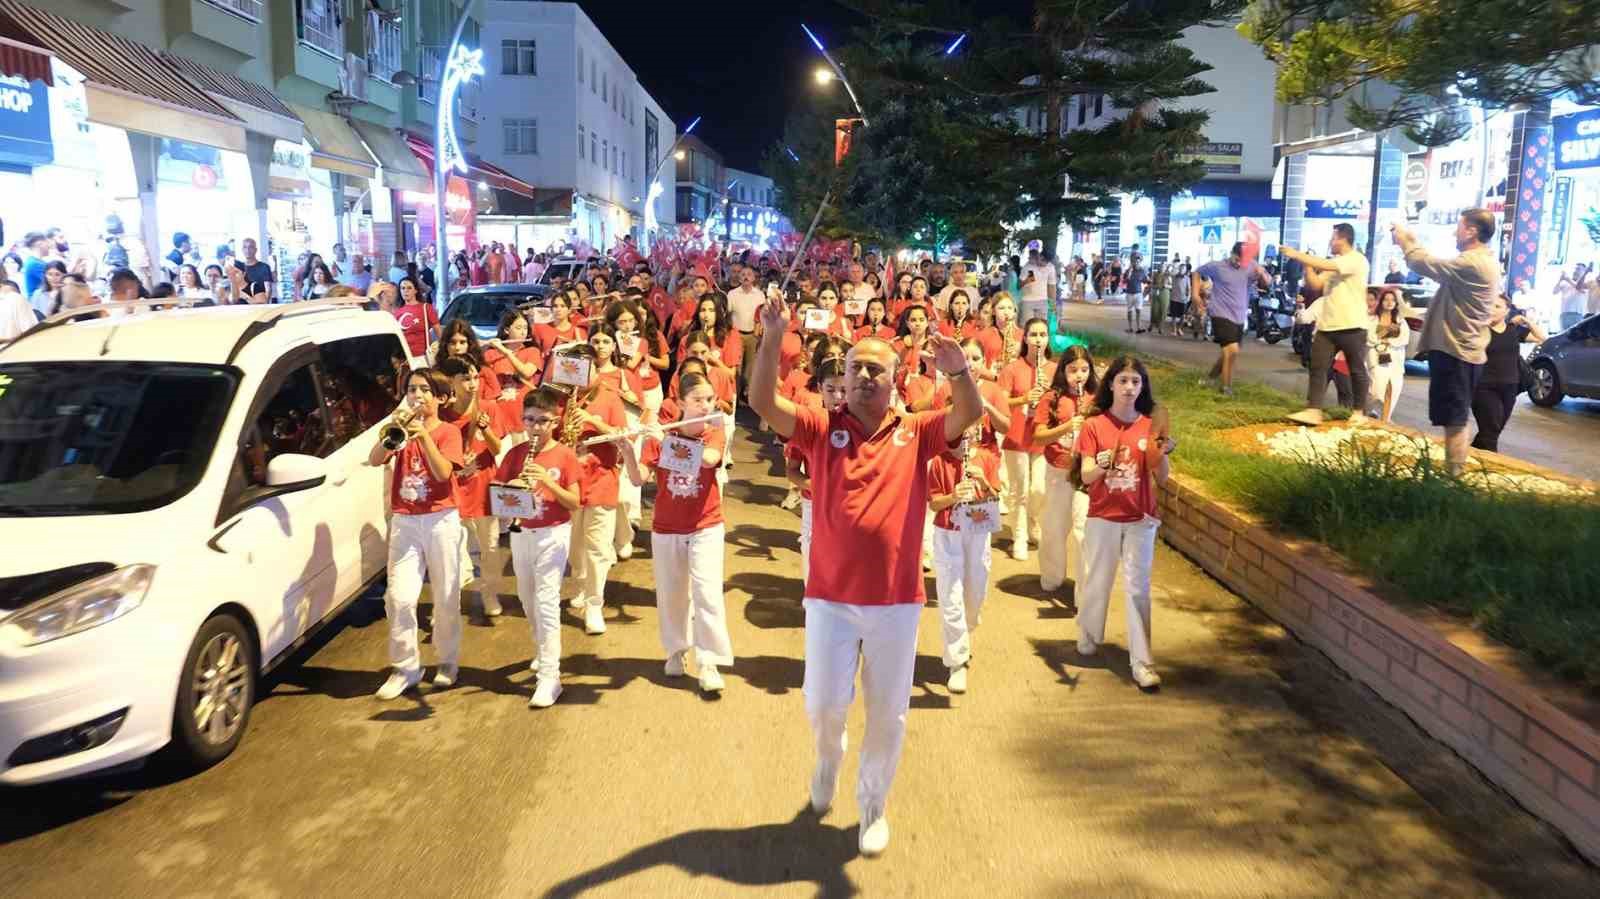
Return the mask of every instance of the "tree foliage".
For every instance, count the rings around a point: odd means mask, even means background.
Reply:
[[[1600,103],[1600,57],[1595,48],[1596,23],[1600,23],[1600,0],[1252,0],[1239,30],[1278,64],[1277,95],[1287,103],[1322,104],[1349,96],[1351,123],[1373,131],[1399,127],[1420,144],[1439,145],[1458,138],[1471,128],[1472,116],[1464,114],[1463,101],[1493,108],[1540,101],[1569,90],[1581,103]],[[1381,83],[1392,86],[1397,97],[1376,101],[1356,96],[1365,86]]]

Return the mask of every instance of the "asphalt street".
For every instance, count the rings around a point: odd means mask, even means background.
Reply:
[[[851,720],[851,750],[837,806],[820,820],[805,810],[812,751],[801,698],[803,640],[795,515],[778,508],[783,492],[773,448],[741,428],[728,512],[726,592],[737,659],[720,700],[701,699],[692,681],[664,678],[647,548],[615,570],[607,604],[608,634],[591,638],[564,612],[564,696],[552,710],[528,709],[530,635],[514,598],[504,617],[467,627],[462,684],[382,704],[371,697],[384,678],[385,636],[380,603],[362,601],[338,627],[272,676],[240,750],[220,767],[183,779],[158,770],[0,794],[0,866],[7,896],[973,896],[998,889],[1017,896],[1600,896],[1600,874],[1444,747],[1163,545],[1155,562],[1154,648],[1164,690],[1145,696],[1129,681],[1119,594],[1101,656],[1078,658],[1070,594],[1041,596],[1035,567],[999,552],[967,695],[945,691],[936,610],[924,613],[905,753],[889,806],[894,841],[882,859],[857,857],[853,776],[862,725],[859,703]],[[1247,359],[1280,355],[1251,346]]]
[[[1513,414],[1499,441],[1500,452],[1566,474],[1600,482],[1600,453],[1595,450],[1600,437],[1600,401],[1569,398],[1549,410],[1532,404],[1525,394],[1520,396]],[[1124,333],[1127,326],[1126,309],[1116,298],[1105,304],[1073,303],[1068,307],[1066,328],[1091,328],[1124,339],[1143,353],[1209,369],[1219,354],[1216,345],[1189,337],[1180,338],[1149,333],[1139,335]],[[1248,334],[1240,353],[1236,377],[1250,378],[1303,397],[1307,387],[1307,374],[1286,339],[1272,346]],[[1411,364],[1394,411],[1395,423],[1430,431],[1427,412],[1428,375],[1426,364]]]

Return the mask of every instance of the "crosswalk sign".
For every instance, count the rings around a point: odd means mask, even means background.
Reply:
[[[1222,244],[1222,229],[1221,225],[1204,225],[1202,228],[1202,243],[1209,244]]]

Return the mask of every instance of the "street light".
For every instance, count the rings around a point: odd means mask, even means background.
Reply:
[[[676,161],[681,161],[685,160],[687,156],[686,151],[679,150],[672,154]]]
[[[681,162],[687,158],[686,151],[678,148],[682,140],[696,128],[703,117],[697,116],[678,136],[666,155],[662,157],[651,177],[651,183],[647,193],[645,212],[645,229],[647,233],[656,230],[659,224],[654,211],[655,200],[665,191],[659,181],[659,176],[668,158]]]
[[[814,73],[814,79],[820,85],[827,85],[834,80],[834,76],[831,70],[824,68],[818,68]]]

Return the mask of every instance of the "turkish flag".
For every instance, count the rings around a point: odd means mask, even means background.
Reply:
[[[842,164],[842,160],[849,154],[852,144],[854,123],[859,120],[846,118],[836,120],[835,144],[835,163],[836,167]]]

